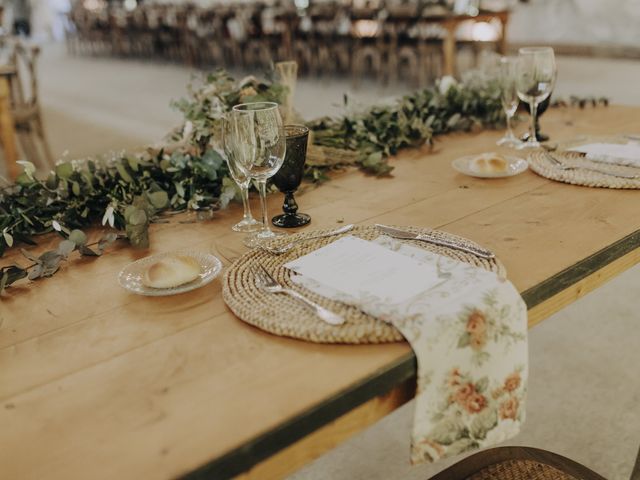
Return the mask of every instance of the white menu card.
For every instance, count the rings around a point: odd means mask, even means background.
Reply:
[[[605,143],[592,143],[571,148],[568,150],[585,153],[587,158],[608,163],[616,163],[626,165],[640,166],[640,144],[636,143],[617,144]]]
[[[371,296],[389,303],[400,303],[431,288],[442,281],[439,277],[436,265],[418,261],[379,245],[353,236],[346,236],[309,254],[283,265],[287,268],[310,278],[344,294],[357,298]]]

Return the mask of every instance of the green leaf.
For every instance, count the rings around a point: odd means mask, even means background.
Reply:
[[[28,161],[22,160],[16,161],[16,163],[24,167],[23,168],[24,173],[25,173],[29,176],[33,177],[33,174],[36,172],[36,168],[34,164]]]
[[[118,236],[116,233],[110,232],[106,234],[99,240],[98,245],[98,251],[101,255],[103,253],[106,247],[112,243],[117,240]]]
[[[48,176],[46,180],[45,185],[48,189],[52,190],[56,189],[58,185],[58,181],[59,181],[57,176],[55,173],[51,172]]]
[[[21,172],[16,179],[16,184],[23,186],[29,186],[37,182],[36,181],[35,179],[24,172]]]
[[[116,168],[120,176],[124,181],[128,183],[132,183],[133,182],[133,178],[131,176],[127,171],[125,167],[122,163],[116,163]]]
[[[55,170],[56,173],[59,178],[64,179],[69,179],[73,173],[73,168],[71,163],[67,162],[63,162],[56,165]]]
[[[151,193],[147,193],[150,203],[158,210],[165,208],[169,205],[169,197],[165,191],[156,191]]]
[[[42,275],[43,269],[43,265],[39,264],[33,267],[29,272],[28,277],[29,280],[34,280],[38,278]]]
[[[87,240],[87,236],[86,235],[83,231],[76,229],[75,229],[70,232],[68,240],[69,239],[76,246],[84,245],[85,244]]]
[[[27,271],[23,268],[19,267],[16,265],[12,265],[5,268],[5,272],[8,274],[7,281],[7,285],[10,285],[27,276]]]
[[[127,162],[132,171],[137,172],[139,171],[139,164],[138,160],[134,157],[130,157],[127,157]]]
[[[12,247],[13,245],[13,236],[7,232],[3,232],[3,237],[8,247]]]
[[[24,257],[33,262],[38,263],[40,262],[40,259],[26,250],[21,248],[20,251]]]
[[[72,183],[72,191],[76,196],[80,196],[81,192],[80,186],[78,182],[74,181]]]
[[[130,215],[128,220],[128,224],[136,226],[143,225],[147,223],[148,219],[147,215],[144,210],[136,208]]]
[[[126,231],[127,237],[132,245],[137,248],[147,248],[149,244],[148,230],[145,225],[136,225],[126,224]]]
[[[63,240],[58,246],[56,253],[65,258],[67,258],[71,252],[72,253],[76,248],[76,243],[71,240],[67,239],[68,240]]]
[[[39,256],[41,271],[40,276],[47,277],[51,276],[56,273],[59,267],[61,261],[64,257],[57,251],[48,251]],[[65,244],[62,250],[69,248],[69,244]],[[65,240],[60,245],[69,241]]]

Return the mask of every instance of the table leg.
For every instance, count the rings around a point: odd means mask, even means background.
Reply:
[[[457,23],[453,22],[448,22],[444,24],[446,35],[443,44],[443,74],[446,75],[454,76],[456,70],[455,66],[456,54],[456,37]]]
[[[507,34],[508,16],[503,16],[505,17],[500,18],[501,26],[501,36],[498,43],[498,50],[500,54],[504,56],[507,55]]]
[[[9,87],[9,83],[6,76],[0,76],[0,139],[4,152],[4,156],[7,168],[8,175],[10,179],[15,179],[19,173],[19,168],[17,162],[18,158],[18,154],[15,137],[16,137],[14,124],[11,113]]]

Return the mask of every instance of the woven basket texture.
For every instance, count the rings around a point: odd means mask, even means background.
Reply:
[[[291,280],[291,272],[283,266],[288,262],[316,250],[345,235],[352,235],[367,240],[373,240],[381,234],[374,226],[358,226],[346,234],[300,242],[293,250],[281,255],[275,255],[258,248],[247,253],[238,259],[228,268],[223,279],[223,298],[234,314],[244,322],[273,334],[319,343],[372,344],[403,341],[403,337],[395,327],[366,314],[358,309],[323,297],[294,284]],[[333,326],[321,321],[310,309],[288,295],[267,293],[260,290],[256,285],[252,267],[260,263],[270,274],[284,286],[298,291],[322,306],[342,315],[347,319],[343,325]],[[416,241],[406,241],[415,246],[490,270],[505,276],[504,266],[496,259],[486,260],[460,251]],[[273,246],[283,245],[293,241],[323,233],[323,231],[308,231],[276,239],[269,244]],[[461,239],[456,236],[442,232],[443,237],[452,240]],[[399,227],[419,234],[422,229],[411,227]]]

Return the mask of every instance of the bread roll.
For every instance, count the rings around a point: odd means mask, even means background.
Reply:
[[[145,286],[159,289],[176,287],[185,284],[194,280],[200,275],[201,269],[196,259],[188,256],[178,255],[171,255],[162,258],[148,267],[144,274],[142,282]]]
[[[484,174],[489,173],[506,173],[508,170],[508,162],[502,156],[492,153],[486,153],[488,154],[483,154],[475,158],[471,161],[471,167],[475,172]]]

